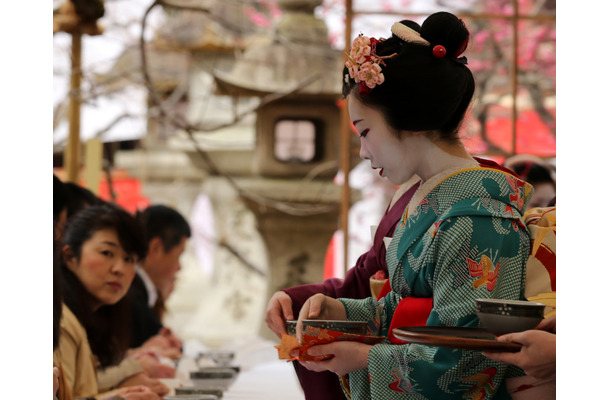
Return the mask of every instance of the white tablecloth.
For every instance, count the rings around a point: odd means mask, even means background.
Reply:
[[[304,396],[292,365],[292,364],[282,360],[268,362],[257,366],[247,371],[241,372],[231,387],[225,392],[222,400],[235,400],[250,399],[273,400],[303,400]]]
[[[232,365],[241,367],[236,379],[224,393],[222,400],[304,400],[304,396],[292,364],[283,360],[279,360],[277,350],[273,347],[275,343],[261,339],[242,339],[238,341],[233,341],[213,350],[227,350],[236,353]],[[174,394],[174,388],[180,386],[191,386],[189,371],[197,370],[196,358],[199,353],[211,350],[195,342],[186,342],[184,346],[184,358],[178,363],[178,372],[175,379],[164,379],[163,382],[173,390],[169,393]]]

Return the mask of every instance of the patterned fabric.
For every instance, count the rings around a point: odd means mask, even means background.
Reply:
[[[309,348],[316,345],[331,343],[337,341],[355,341],[370,344],[377,344],[384,340],[384,337],[346,333],[337,331],[308,326],[303,331],[303,344],[300,346],[295,337],[287,334],[283,334],[280,345],[274,346],[278,351],[278,355],[279,359],[286,359],[289,361],[297,360],[304,361],[320,361],[328,359],[333,355],[312,356],[308,354]],[[289,354],[296,349],[300,350],[297,357],[293,357]]]
[[[556,313],[556,206],[551,207],[534,208],[530,210],[523,216],[527,227],[531,234],[531,254],[527,262],[527,275],[526,280],[525,295],[528,300],[546,304],[545,317],[548,317]]]
[[[349,320],[368,320],[370,326],[378,330],[377,334],[387,336],[394,310],[403,297],[433,297],[433,309],[427,321],[427,326],[481,326],[475,311],[475,298],[524,299],[525,267],[530,248],[530,237],[522,218],[523,209],[532,193],[531,185],[513,176],[497,170],[482,168],[469,168],[444,177],[416,206],[410,213],[407,208],[387,252],[389,276],[392,291],[384,298],[378,301],[372,298],[362,300],[342,299]],[[479,352],[414,344],[396,345],[386,341],[371,348],[367,368],[349,374],[351,399],[442,399],[447,398],[484,399],[499,399],[510,398],[506,391],[505,382],[508,366],[488,359]]]

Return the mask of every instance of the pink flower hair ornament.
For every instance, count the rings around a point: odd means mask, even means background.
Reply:
[[[349,54],[346,52],[347,60],[345,65],[350,73],[345,75],[345,81],[348,82],[350,77],[357,83],[359,83],[359,95],[366,95],[372,91],[376,86],[382,84],[385,79],[382,70],[382,66],[386,66],[384,60],[395,56],[396,53],[386,56],[378,56],[376,53],[376,45],[386,39],[377,39],[364,36],[361,33],[353,42]]]

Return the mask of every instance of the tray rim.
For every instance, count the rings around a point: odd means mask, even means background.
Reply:
[[[460,349],[471,350],[495,352],[518,352],[522,347],[520,344],[511,342],[500,342],[494,339],[481,339],[452,335],[443,335],[442,330],[462,330],[466,333],[474,334],[478,333],[496,336],[483,328],[471,327],[439,326],[412,326],[406,327],[394,328],[392,332],[399,339],[410,343],[442,347],[456,348]],[[440,334],[422,333],[416,331],[419,329],[438,330]]]

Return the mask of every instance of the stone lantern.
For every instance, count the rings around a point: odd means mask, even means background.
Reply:
[[[268,296],[280,289],[295,285],[322,281],[326,249],[333,234],[338,229],[340,193],[340,187],[331,181],[337,172],[340,155],[340,110],[337,104],[340,96],[343,61],[342,53],[331,48],[328,40],[325,22],[315,17],[312,11],[322,0],[282,0],[277,2],[283,12],[282,16],[275,24],[271,36],[267,42],[251,46],[237,59],[233,69],[229,72],[216,71],[214,75],[219,92],[236,96],[258,96],[264,101],[268,95],[293,93],[260,106],[256,114],[255,133],[256,137],[252,160],[253,176],[239,180],[239,184],[245,191],[255,195],[244,197],[244,201],[257,217],[257,225],[266,245],[269,263]]]

